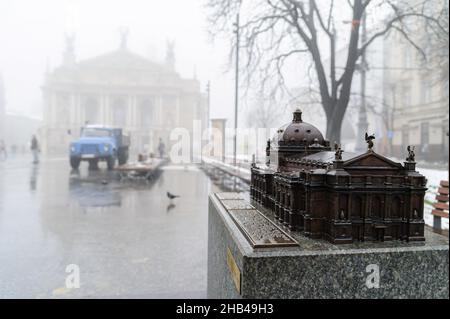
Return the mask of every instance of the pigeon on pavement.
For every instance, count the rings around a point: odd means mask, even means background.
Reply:
[[[167,192],[167,197],[171,200],[175,198],[181,197],[179,195],[175,195],[171,193],[168,191]]]

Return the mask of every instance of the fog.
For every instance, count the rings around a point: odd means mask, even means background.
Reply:
[[[5,0],[0,2],[0,39],[2,44],[0,52],[0,73],[3,77],[7,101],[6,109],[9,111],[42,118],[42,94],[40,88],[43,83],[44,72],[61,64],[64,47],[64,33],[72,33],[76,34],[75,49],[77,61],[100,55],[116,49],[119,45],[119,28],[126,26],[129,30],[129,49],[154,61],[163,61],[167,40],[175,41],[176,68],[183,77],[193,77],[195,72],[200,81],[202,90],[206,91],[206,83],[211,80],[211,117],[228,117],[232,115],[233,89],[232,74],[226,73],[228,52],[227,41],[213,40],[208,36],[204,5],[204,1],[197,0],[159,1],[133,0],[129,1],[103,0],[96,1],[44,0],[40,1],[18,0]]]
[[[33,1],[19,0],[5,0],[0,2],[0,72],[2,87],[2,106],[12,119],[6,135],[8,145],[17,143],[24,144],[24,138],[36,130],[46,144],[57,143],[65,150],[70,139],[50,142],[45,132],[57,127],[63,131],[78,131],[78,126],[90,120],[113,125],[125,124],[129,127],[158,124],[162,127],[182,126],[183,120],[202,118],[203,127],[209,126],[208,119],[225,118],[227,127],[234,127],[234,89],[233,28],[234,16],[217,17],[217,26],[224,19],[227,31],[213,36],[211,30],[217,32],[209,0],[162,1],[50,0]],[[341,143],[351,151],[363,138],[363,130],[374,133],[383,150],[396,157],[403,157],[405,145],[409,143],[415,145],[429,161],[442,160],[442,156],[426,156],[428,145],[433,145],[434,153],[447,153],[448,143],[446,136],[448,125],[442,122],[445,107],[448,103],[448,77],[443,81],[433,75],[448,67],[448,52],[442,59],[440,43],[434,43],[436,28],[427,28],[419,18],[400,24],[410,39],[402,37],[400,33],[389,32],[373,41],[366,52],[365,93],[361,85],[360,58],[356,64],[351,85],[350,96],[343,123]],[[141,92],[118,113],[104,109],[102,93],[98,90],[94,101],[86,101],[91,97],[84,93],[67,110],[51,103],[67,103],[76,97],[60,96],[55,85],[50,93],[45,93],[46,77],[57,72],[64,64],[64,57],[68,49],[68,37],[73,37],[73,60],[81,65],[85,62],[115,52],[120,48],[122,30],[127,30],[126,49],[156,65],[167,67],[168,44],[173,43],[173,68],[187,84],[179,88],[180,92],[186,92],[188,86],[195,86],[196,101],[181,96],[177,102],[163,101],[169,93]],[[241,45],[241,58],[238,127],[269,128],[275,129],[291,119],[291,113],[297,106],[303,109],[306,120],[316,126],[330,138],[317,76],[311,55],[307,52],[289,57],[280,70],[266,77],[272,86],[260,89],[265,76],[248,77],[250,67],[264,68],[267,60],[263,59],[256,65],[245,66],[248,61],[248,34],[244,28]],[[332,16],[333,32],[336,32],[336,51],[335,60],[337,76],[341,76],[345,69],[348,55],[348,43],[354,22],[347,1],[337,1]],[[366,19],[369,38],[386,27],[386,21],[394,14],[389,2],[378,0],[369,6]],[[318,33],[318,44],[328,84],[331,76],[330,43],[326,33]],[[427,109],[436,109],[434,118],[421,123],[414,112],[406,120],[399,115],[398,109]],[[264,7],[255,2],[244,2],[241,11],[241,25],[245,25],[254,15],[264,11]],[[135,131],[137,151],[155,147],[159,135],[168,142],[168,134],[155,131],[151,137],[141,139]],[[441,8],[445,1],[434,0],[427,6],[438,19],[443,18]],[[293,48],[304,49],[304,45],[296,39],[279,48],[281,55]],[[288,94],[270,96],[272,87],[280,87],[280,74]],[[407,10],[421,6],[423,2],[400,1],[396,4]],[[363,101],[367,115],[367,125],[358,129]],[[142,104],[155,106],[156,111],[139,113],[137,109]],[[101,82],[115,81],[114,77],[92,71],[93,76],[104,77]],[[117,91],[108,98],[111,105],[126,102],[115,100],[117,94],[130,93]],[[257,44],[270,52],[270,39]],[[329,2],[320,2],[322,13],[327,14]],[[66,123],[56,118],[69,113],[71,117]],[[145,93],[154,100],[143,101],[137,100]],[[131,83],[140,77],[130,69]],[[448,30],[442,39],[448,50]],[[232,152],[232,140],[227,139],[227,149]],[[288,28],[280,33],[291,33],[295,36],[295,31]],[[425,59],[421,55],[421,50],[428,53]],[[210,86],[209,103],[207,91],[208,82]],[[182,109],[170,112],[180,104]],[[263,149],[263,143],[256,145],[257,149]],[[124,122],[113,120],[122,116]],[[91,102],[96,106],[87,111]],[[443,24],[448,29],[448,17]],[[444,67],[435,60],[443,60]],[[139,120],[143,117],[153,118],[146,120]],[[21,133],[25,135],[15,142]],[[55,82],[62,80],[56,76]]]
[[[373,297],[448,296],[444,271],[434,265],[449,263],[442,248],[448,244],[449,65],[448,0],[6,0],[0,0],[0,298],[212,298],[216,296],[314,298],[325,296]],[[289,256],[290,266],[316,255],[335,258],[346,250],[370,256],[366,262],[380,261],[365,267],[367,290],[360,285],[364,269],[359,258],[330,277],[318,263],[302,275],[276,272],[274,279],[264,274]],[[369,266],[381,269],[382,286],[369,286]],[[408,262],[396,262],[394,254],[406,257]],[[263,258],[248,264],[246,255]],[[253,287],[255,277],[264,279],[261,285]],[[231,304],[234,313],[248,312]],[[334,289],[326,287],[332,278]],[[422,254],[433,250],[431,258]]]

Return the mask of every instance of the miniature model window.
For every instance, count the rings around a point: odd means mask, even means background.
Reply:
[[[347,198],[347,196],[345,195],[340,195],[339,200],[339,218],[344,219],[346,218],[346,213],[348,205]]]
[[[392,201],[391,208],[391,213],[390,211],[391,218],[397,218],[401,216],[401,207],[402,207],[401,203],[401,199],[397,196],[395,196]]]
[[[371,217],[376,219],[381,218],[382,218],[382,204],[381,200],[379,196],[375,196],[372,198],[371,213]]]
[[[359,196],[357,195],[353,197],[352,204],[352,218],[361,219],[363,218],[363,211],[364,211],[363,207],[362,198]]]

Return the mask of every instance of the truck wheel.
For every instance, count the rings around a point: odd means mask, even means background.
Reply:
[[[114,168],[115,164],[115,157],[113,156],[109,156],[111,157],[108,157],[106,161],[107,161],[107,166],[108,170],[112,170]]]
[[[123,165],[126,164],[126,163],[128,159],[128,150],[120,150],[118,156],[118,161],[119,165]]]
[[[70,164],[72,168],[76,170],[77,169],[79,168],[80,162],[81,162],[79,158],[73,157],[71,157],[70,160]]]

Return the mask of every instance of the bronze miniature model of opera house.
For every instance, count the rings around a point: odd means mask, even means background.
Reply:
[[[426,178],[415,171],[415,159],[414,148],[408,146],[408,156],[403,165],[376,153],[373,149],[373,137],[366,133],[367,151],[361,154],[345,152],[336,144],[332,147],[317,128],[303,121],[301,110],[296,110],[293,114],[293,120],[279,129],[273,138],[267,142],[266,155],[266,163],[262,164],[253,163],[251,171],[251,197],[253,201],[264,207],[263,211],[271,211],[279,222],[293,231],[301,231],[305,236],[316,239],[323,238],[335,244],[351,243],[355,241],[384,241],[391,240],[424,241],[424,231],[423,209],[426,186]]]

